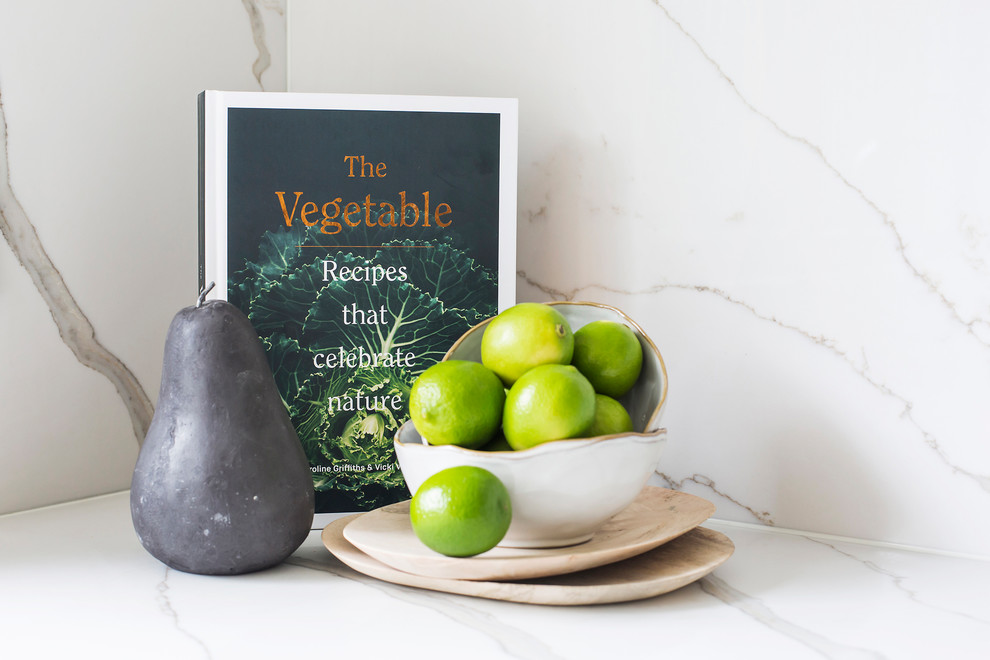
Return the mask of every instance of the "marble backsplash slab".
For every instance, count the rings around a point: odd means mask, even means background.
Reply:
[[[203,88],[502,96],[520,98],[519,300],[586,299],[614,304],[642,323],[665,355],[672,387],[665,419],[671,440],[655,480],[713,500],[720,518],[990,556],[990,390],[990,203],[987,199],[990,93],[989,9],[972,3],[809,3],[546,0],[537,3],[370,0],[359,3],[263,0],[217,3],[103,0],[94,4],[7,2],[0,11],[0,108],[4,122],[0,193],[4,242],[0,253],[0,513],[127,488],[147,405],[127,405],[119,392],[156,401],[164,334],[172,315],[195,298],[196,187],[195,94]],[[82,365],[71,346],[99,351],[108,376],[129,372],[134,381],[117,388],[107,376]]]
[[[0,513],[128,488],[139,445],[157,397],[164,334],[174,312],[196,300],[197,181],[196,170],[196,94],[206,87],[285,90],[285,2],[198,3],[191,0],[143,3],[103,0],[93,3],[53,2],[8,2],[0,10],[0,224],[4,239],[0,252]]]
[[[988,115],[990,50],[980,35],[990,24],[988,10],[970,4],[705,2],[505,2],[474,9],[441,0],[413,7],[388,0],[332,7],[310,0],[293,0],[289,15],[289,89],[307,91],[513,96],[520,101],[519,299],[583,299],[614,303],[646,327],[666,357],[672,388],[665,418],[671,440],[655,481],[714,499],[718,517],[990,556],[990,475],[990,240],[990,205],[982,191],[990,177]],[[327,49],[318,36],[331,21],[342,28]],[[360,25],[376,26],[371,47]]]

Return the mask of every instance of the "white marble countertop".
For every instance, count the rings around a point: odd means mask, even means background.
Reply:
[[[669,594],[643,601],[610,605],[567,607],[525,605],[444,594],[388,584],[356,573],[328,554],[316,531],[285,564],[263,572],[233,577],[196,576],[168,569],[143,550],[131,527],[127,492],[0,517],[0,657],[13,659],[65,657],[223,659],[313,656],[343,658],[516,658],[537,660],[661,657],[682,658],[987,658],[990,637],[990,561],[931,554],[710,521],[705,525],[728,534],[737,547],[734,555],[706,579]]]

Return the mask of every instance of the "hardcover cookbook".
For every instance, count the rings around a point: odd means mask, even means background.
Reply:
[[[204,91],[199,98],[200,188],[199,287],[217,283],[210,296],[227,299],[246,314],[262,340],[280,393],[309,460],[316,493],[316,528],[343,512],[366,511],[410,497],[394,456],[393,434],[408,417],[408,393],[417,375],[440,359],[461,333],[515,303],[516,178],[518,121],[516,99]]]

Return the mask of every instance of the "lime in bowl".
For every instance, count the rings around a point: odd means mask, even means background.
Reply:
[[[443,469],[463,465],[482,467],[497,476],[508,489],[512,506],[512,522],[499,545],[505,547],[548,548],[572,545],[588,541],[607,520],[627,507],[636,498],[658,466],[668,433],[659,424],[667,399],[667,372],[659,350],[638,324],[615,307],[591,302],[551,302],[575,332],[594,321],[617,321],[633,331],[642,349],[642,364],[638,380],[618,399],[629,413],[633,430],[588,438],[558,440],[515,451],[486,451],[451,445],[430,445],[410,420],[399,429],[394,442],[400,468],[410,491],[414,493],[426,479]],[[481,362],[482,336],[491,318],[470,329],[450,349],[443,359]]]

